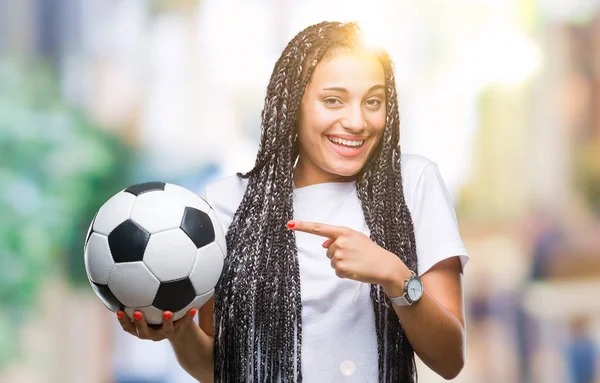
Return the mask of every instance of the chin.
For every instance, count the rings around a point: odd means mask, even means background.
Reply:
[[[353,177],[357,175],[360,171],[362,169],[362,165],[356,165],[342,164],[344,165],[339,164],[335,164],[335,165],[328,167],[331,169],[330,173],[343,177]]]

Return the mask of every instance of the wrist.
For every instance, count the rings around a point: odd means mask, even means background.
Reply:
[[[405,284],[406,280],[412,276],[412,271],[398,258],[394,255],[395,258],[393,263],[387,268],[387,272],[381,284],[380,284],[386,294],[390,297],[396,297],[404,295]]]

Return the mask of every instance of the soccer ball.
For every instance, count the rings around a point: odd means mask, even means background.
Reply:
[[[112,311],[123,310],[131,319],[135,310],[142,311],[148,324],[155,325],[162,323],[162,312],[168,310],[172,312],[174,321],[180,319],[192,308],[199,308],[211,298],[222,271],[226,250],[225,235],[216,214],[204,199],[183,187],[163,182],[149,182],[128,187],[110,198],[97,212],[87,233],[84,250],[85,269],[92,288],[103,303]]]

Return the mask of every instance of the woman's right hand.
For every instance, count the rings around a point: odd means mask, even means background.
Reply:
[[[193,320],[197,310],[192,308],[184,317],[174,322],[173,315],[170,311],[166,311],[162,314],[164,319],[161,326],[156,329],[150,328],[145,320],[143,313],[135,310],[133,322],[123,311],[117,311],[117,316],[123,330],[140,339],[156,341],[160,341],[164,339],[172,339],[176,338],[186,331],[191,326],[196,324]]]

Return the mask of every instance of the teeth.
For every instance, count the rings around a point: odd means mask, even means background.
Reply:
[[[363,144],[364,140],[359,141],[355,141],[347,140],[336,137],[329,137],[329,140],[335,143],[344,145],[346,146],[359,147]]]

